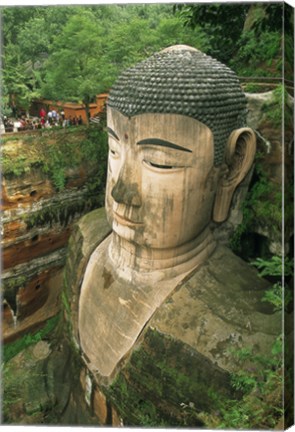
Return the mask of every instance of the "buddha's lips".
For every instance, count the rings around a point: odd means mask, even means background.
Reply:
[[[144,224],[141,222],[136,222],[127,218],[125,217],[127,216],[122,216],[115,212],[113,212],[114,220],[120,224],[122,225],[129,226],[140,226]]]

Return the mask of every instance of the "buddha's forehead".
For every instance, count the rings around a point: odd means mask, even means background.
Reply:
[[[166,139],[172,142],[176,141],[179,142],[185,141],[187,142],[196,143],[201,140],[204,141],[213,142],[213,134],[209,127],[200,121],[185,115],[165,113],[144,113],[129,117],[112,108],[108,107],[107,112],[107,124],[109,128],[117,134],[118,138],[122,139],[131,138],[131,134],[134,140],[139,140],[149,138],[155,138]]]

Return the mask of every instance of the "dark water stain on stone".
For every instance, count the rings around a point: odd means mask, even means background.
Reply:
[[[108,289],[114,281],[114,279],[111,273],[104,267],[102,277],[103,275],[104,283],[104,289]]]

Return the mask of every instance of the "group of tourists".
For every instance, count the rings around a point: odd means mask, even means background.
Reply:
[[[82,116],[69,116],[66,118],[64,110],[58,111],[54,109],[47,111],[42,107],[39,112],[39,116],[31,117],[27,117],[23,115],[10,118],[6,116],[2,116],[1,123],[3,127],[2,133],[7,132],[17,132],[29,130],[44,129],[48,129],[54,127],[65,127],[82,125],[83,121]]]
[[[70,116],[66,118],[64,110],[62,110],[59,112],[54,109],[48,111],[48,112],[43,108],[41,108],[39,113],[40,123],[42,128],[50,128],[54,126],[62,126],[62,127],[82,125],[83,123],[82,116],[73,116],[75,117]]]
[[[20,131],[33,129],[33,120],[25,117],[25,116],[10,118],[6,116],[3,116],[2,121],[4,128],[3,132],[18,132]]]

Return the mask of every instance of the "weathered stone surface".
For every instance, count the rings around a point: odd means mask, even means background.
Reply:
[[[44,379],[46,383],[47,392],[52,400],[54,400],[54,410],[56,415],[60,416],[64,411],[70,399],[71,385],[72,380],[71,375],[71,370],[70,366],[71,364],[70,349],[65,343],[61,343],[58,351],[54,350],[48,358],[44,365]]]
[[[93,410],[99,421],[101,425],[106,425],[107,421],[108,412],[106,396],[97,388],[94,389],[93,398]],[[113,424],[115,426],[119,424]]]
[[[202,422],[198,418],[198,412],[202,410],[210,412],[215,407],[214,396],[227,397],[236,397],[230,385],[230,374],[239,368],[230,350],[251,346],[255,353],[269,355],[272,343],[281,330],[281,318],[279,313],[275,314],[260,298],[269,284],[258,276],[256,271],[226,248],[219,246],[209,260],[192,275],[185,279],[156,311],[151,319],[142,330],[132,349],[118,365],[117,375],[108,386],[100,385],[99,389],[107,398],[107,404],[111,402],[126,425],[175,426],[180,424],[194,427],[201,426]],[[67,279],[66,285],[70,303],[71,314],[67,313],[67,319],[71,322],[74,339],[78,345],[76,324],[79,292],[83,271],[82,266],[79,273],[72,273],[73,269],[81,256],[84,267],[87,260],[85,253],[90,254],[97,245],[93,238],[93,232],[85,222],[91,220],[98,237],[104,238],[108,230],[104,221],[103,208],[83,217],[83,223],[77,225],[74,235],[70,240],[71,247],[66,267]],[[92,384],[96,388],[99,377]],[[95,326],[89,336],[93,337]],[[109,287],[105,292],[106,297],[109,292]],[[127,314],[125,326],[128,327]],[[99,354],[100,345],[96,346]],[[75,244],[74,239],[79,241]]]
[[[36,359],[35,352],[37,345],[28,348],[22,351],[5,365],[4,376],[4,394],[5,402],[11,405],[6,405],[4,422],[19,424],[36,424],[44,422],[44,416],[47,410],[53,409],[54,404],[54,399],[51,398],[47,391],[44,372],[44,362],[50,353],[49,349],[43,358]],[[21,406],[16,406],[19,399],[21,402]]]
[[[261,155],[259,159],[260,169],[270,185],[269,191],[265,190],[264,195],[260,199],[273,205],[272,210],[268,209],[268,217],[256,217],[251,226],[251,232],[256,233],[266,238],[269,252],[276,255],[282,255],[282,215],[283,211],[281,197],[284,178],[285,186],[285,206],[291,206],[291,194],[289,190],[292,185],[293,166],[292,157],[293,152],[292,145],[294,127],[292,118],[294,100],[289,94],[285,95],[285,111],[281,109],[282,103],[272,90],[264,93],[246,93],[247,103],[247,125],[255,131],[257,138],[257,151]],[[253,170],[237,189],[233,199],[228,220],[220,226],[215,227],[215,237],[226,245],[243,218],[241,203],[244,201],[253,172]],[[285,252],[288,252],[288,243],[293,232],[292,221],[289,216],[290,211],[285,208]],[[284,120],[284,138],[281,132]],[[277,117],[272,119],[275,112]]]
[[[17,265],[27,262],[31,260],[48,254],[65,246],[69,237],[71,230],[71,226],[64,229],[55,227],[54,229],[48,230],[46,234],[37,233],[30,238],[23,241],[15,241],[10,245],[4,246],[2,255],[3,257],[3,265],[4,269],[8,269]]]
[[[89,368],[97,377],[99,383],[109,383],[113,378],[118,367],[134,344],[137,338],[155,311],[181,281],[183,277],[176,276],[150,285],[146,284],[135,284],[119,279],[107,258],[107,251],[110,241],[110,236],[92,253],[85,273],[80,295],[78,321],[79,329],[80,345],[85,356]]]
[[[14,320],[3,321],[2,328],[2,337],[4,342],[11,342],[25,333],[40,328],[47,319],[57,314],[60,310],[60,296],[62,284],[62,273],[60,269],[56,270],[52,271],[51,277],[46,279],[43,284],[43,287],[38,289],[43,290],[45,294],[46,300],[41,306],[36,308],[29,308],[30,302],[28,302],[28,311],[32,311],[32,313],[24,314],[23,319],[19,320],[16,314]],[[33,303],[38,301],[34,296],[32,301]],[[23,309],[26,310],[25,303]],[[22,309],[20,306],[20,312]]]
[[[4,396],[5,400],[3,424],[42,425],[100,425],[99,421],[86,404],[83,391],[79,381],[78,371],[81,366],[80,358],[70,348],[67,341],[61,337],[56,339],[56,335],[50,334],[50,342],[41,341],[23,350],[6,364],[4,370]]]
[[[124,426],[122,419],[118,414],[115,408],[113,406],[112,408],[112,421],[111,425],[114,427],[120,427]]]
[[[230,379],[229,375],[217,367],[212,366],[208,360],[189,347],[170,337],[159,333],[149,327],[141,343],[133,352],[131,358],[112,385],[104,390],[117,409],[123,419],[125,426],[152,426],[171,427],[178,426],[201,427],[202,423],[197,415],[200,410],[208,411],[216,409],[214,397],[225,398],[231,396]]]
[[[38,360],[41,360],[47,357],[50,353],[51,352],[50,347],[48,343],[44,341],[39,341],[33,348],[32,353],[34,357]]]
[[[38,275],[30,280],[25,287],[20,287],[17,294],[17,304],[16,315],[18,320],[21,320],[33,314],[37,310],[41,308],[46,302],[48,298],[49,294],[49,286],[48,282],[52,276],[56,271],[61,270],[58,268],[51,268],[50,270],[48,269],[42,272]],[[38,292],[38,295],[35,294]]]
[[[3,156],[2,199],[1,203],[3,222],[3,236],[1,240],[3,269],[2,275],[3,285],[3,297],[6,302],[4,318],[4,339],[19,335],[25,328],[25,322],[29,325],[28,330],[33,324],[32,317],[44,307],[50,295],[49,289],[53,284],[50,280],[58,269],[64,265],[68,239],[75,221],[83,214],[98,205],[99,197],[89,191],[87,183],[97,171],[97,161],[86,162],[83,155],[76,160],[81,162],[68,164],[63,171],[57,166],[53,167],[52,152],[59,150],[64,161],[67,156],[63,154],[70,142],[73,152],[81,152],[80,145],[87,136],[86,129],[78,129],[68,137],[67,131],[36,132],[21,134],[5,135],[2,145]],[[64,188],[60,191],[55,181],[55,174],[64,177]],[[60,305],[56,305],[56,312]],[[56,292],[56,286],[52,289]],[[40,325],[39,319],[36,325]]]
[[[66,310],[68,320],[71,322],[72,330],[72,334],[77,345],[79,340],[78,323],[78,306],[80,289],[87,263],[91,254],[95,248],[110,232],[110,228],[108,222],[107,223],[104,207],[91,212],[82,217],[77,224],[69,241],[69,250],[66,265],[64,271],[64,291],[68,305],[68,310]]]
[[[251,362],[242,366],[233,356],[233,352],[245,347],[253,349],[253,353],[269,356],[275,339],[281,332],[281,313],[275,313],[260,299],[268,284],[257,276],[257,272],[225,248],[219,247],[210,259],[198,270],[180,285],[158,309],[149,323],[134,349],[128,361],[112,384],[105,390],[123,418],[125,426],[143,424],[144,416],[148,425],[155,425],[162,421],[166,426],[181,425],[196,427],[203,425],[197,416],[200,411],[213,412],[217,398],[238,397],[230,386],[230,374],[243,368],[251,367]],[[145,401],[140,405],[139,400]],[[133,410],[128,410],[131,405]]]
[[[2,205],[4,211],[9,211],[16,210],[20,205],[24,207],[31,207],[32,204],[43,198],[47,198],[55,194],[53,185],[45,175],[37,169],[31,169],[29,173],[25,173],[20,177],[9,176],[8,178],[2,177],[2,188],[3,200]],[[13,147],[15,159],[21,155],[23,142],[21,142],[7,143],[6,142],[5,149],[10,152]]]
[[[237,257],[227,248],[219,247],[208,261],[177,290],[170,297],[159,309],[151,321],[151,326],[156,328],[158,332],[168,335],[188,345],[207,358],[211,362],[224,370],[233,371],[236,367],[229,352],[231,348],[237,349],[248,345],[262,354],[267,355],[276,336],[281,333],[281,313],[274,314],[271,306],[260,300],[269,285],[265,280],[257,277],[257,272],[241,259]]]

